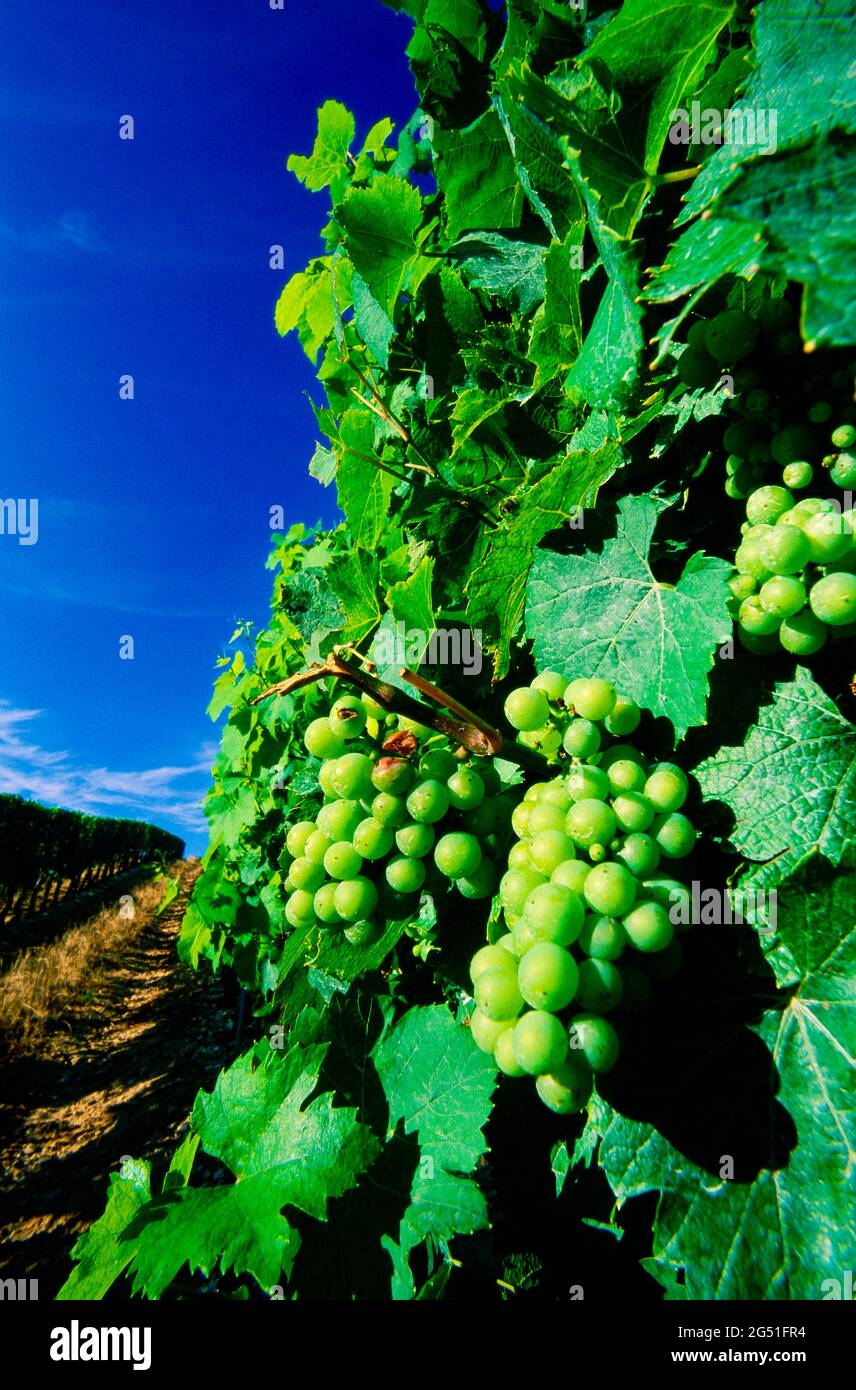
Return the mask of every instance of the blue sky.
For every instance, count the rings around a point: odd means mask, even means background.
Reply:
[[[0,37],[0,499],[38,499],[38,539],[34,545],[0,527],[0,789],[95,813],[148,818],[186,837],[191,853],[205,849],[204,820],[198,810],[219,736],[205,714],[216,663],[239,617],[265,624],[270,601],[268,508],[282,502],[290,520],[333,520],[333,499],[306,474],[317,433],[305,394],[314,374],[296,339],[280,341],[272,325],[275,299],[289,275],[319,250],[327,196],[308,194],[285,170],[286,156],[311,149],[317,106],[332,96],[356,111],[358,138],[384,114],[401,126],[418,104],[404,54],[410,23],[375,0],[289,0],[277,11],[265,0],[231,0],[225,5],[149,0],[143,7],[106,0],[5,0]],[[287,273],[269,269],[269,246],[284,245]],[[119,400],[119,377],[134,375],[134,401]],[[119,117],[134,116],[135,140],[119,140]],[[120,660],[121,638],[133,637],[134,660]]]

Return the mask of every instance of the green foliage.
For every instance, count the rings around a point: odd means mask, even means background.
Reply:
[[[158,1188],[144,1163],[112,1177],[105,1214],[78,1243],[64,1297],[101,1298],[120,1281],[150,1299],[229,1286],[297,1297],[439,1299],[463,1265],[480,1293],[546,1290],[559,1250],[563,1285],[578,1248],[578,1219],[601,1234],[609,1286],[621,1293],[618,1260],[633,1259],[666,1299],[822,1298],[823,1279],[851,1266],[844,1199],[855,1152],[845,1073],[852,1050],[853,632],[844,628],[802,669],[780,650],[767,659],[732,642],[732,565],[743,513],[724,491],[727,425],[762,470],[770,442],[810,400],[838,402],[822,433],[854,423],[848,355],[854,344],[851,112],[843,99],[853,22],[844,1],[765,0],[751,15],[729,2],[634,0],[580,10],[556,0],[510,0],[502,14],[482,0],[394,0],[412,30],[407,51],[421,104],[401,132],[381,118],[365,135],[338,101],[322,106],[311,152],[290,156],[290,172],[330,200],[317,256],[290,276],[274,309],[279,334],[293,334],[317,371],[315,479],[335,490],[343,522],[325,534],[294,524],[271,545],[272,611],[263,631],[241,623],[221,659],[209,713],[222,729],[207,805],[211,841],[180,936],[183,960],[231,971],[248,994],[256,1043],[197,1098],[188,1139]],[[464,898],[435,883],[406,914],[388,902],[370,944],[287,920],[288,827],[316,817],[324,797],[302,733],[345,690],[332,681],[262,694],[346,646],[401,692],[409,666],[490,725],[533,668],[611,681],[641,708],[640,747],[695,772],[693,821],[701,833],[687,871],[722,905],[761,891],[738,925],[701,918],[664,961],[627,992],[616,1014],[629,1037],[614,1068],[597,1079],[586,1122],[525,1109],[532,1088],[505,1081],[471,1037],[471,956],[503,934],[499,899]],[[505,815],[527,787],[558,775],[563,754],[545,742],[566,713],[553,692],[549,724],[509,742],[494,761]],[[693,104],[777,113],[776,147],[675,135],[676,112]],[[761,343],[766,374],[708,354],[705,322],[725,309],[747,310],[773,325]],[[431,634],[471,638],[483,665],[438,658]],[[627,1202],[659,1193],[647,1237],[622,1226]],[[820,435],[809,459],[820,487],[831,461]],[[557,1199],[545,1209],[527,1198],[540,1180]]]

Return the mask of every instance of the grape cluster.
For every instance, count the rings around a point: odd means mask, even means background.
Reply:
[[[508,931],[495,943],[480,948],[470,964],[476,1006],[470,1025],[477,1047],[493,1054],[499,1069],[509,1076],[533,1075],[539,1096],[549,1108],[563,1115],[583,1109],[590,1095],[594,1073],[608,1071],[618,1059],[620,1038],[607,1015],[618,1006],[625,990],[637,996],[648,983],[637,962],[672,948],[674,928],[669,908],[687,895],[686,887],[661,868],[691,853],[697,833],[682,809],[689,791],[686,774],[672,763],[649,764],[642,752],[624,740],[640,724],[640,708],[602,679],[579,679],[568,684],[559,673],[549,671],[509,695],[504,708],[510,723],[521,732],[554,728],[571,762],[561,775],[529,787],[511,816],[516,837],[498,890]]]
[[[371,697],[344,696],[334,702],[328,715],[312,720],[304,733],[306,751],[321,760],[317,778],[325,799],[314,821],[299,821],[287,830],[283,868],[287,867],[285,917],[294,928],[341,929],[352,944],[367,944],[381,935],[383,920],[398,920],[414,912],[421,890],[454,885],[465,899],[490,898],[496,884],[495,852],[504,810],[500,779],[492,766],[483,759],[478,770],[450,752],[444,739],[412,721],[390,718]],[[408,753],[384,751],[384,743],[404,747],[401,734],[410,734]]]

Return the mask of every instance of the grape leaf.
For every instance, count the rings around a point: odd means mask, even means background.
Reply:
[[[526,593],[526,632],[533,641],[538,667],[562,670],[569,678],[598,675],[613,681],[619,690],[656,714],[670,718],[678,739],[692,726],[706,722],[707,676],[713,664],[716,646],[729,638],[732,624],[727,607],[727,581],[732,567],[727,562],[698,553],[690,557],[676,586],[658,583],[647,558],[657,520],[668,503],[656,497],[629,495],[619,502],[616,535],[595,549],[591,541],[583,554],[560,555],[541,549],[535,553]]]
[[[355,408],[345,412],[340,422],[339,432],[343,451],[337,472],[338,497],[355,544],[371,552],[377,545],[386,523],[394,478],[372,461],[376,455],[375,440],[378,419],[372,412]]]
[[[312,153],[308,157],[292,154],[287,161],[287,167],[309,190],[318,191],[347,175],[348,153],[355,134],[354,116],[340,103],[329,99],[318,111],[318,124],[316,137]]]
[[[513,241],[496,233],[486,232],[461,237],[452,249],[452,254],[459,259],[464,276],[471,287],[484,290],[500,299],[506,299],[520,314],[526,314],[545,297],[545,247],[521,241]]]
[[[335,214],[344,231],[346,246],[353,265],[389,318],[394,319],[395,303],[406,285],[412,292],[433,264],[419,256],[415,239],[422,220],[422,203],[418,190],[404,180],[386,174],[367,188],[351,188]]]
[[[139,1211],[150,1199],[150,1164],[137,1160],[125,1160],[121,1172],[110,1176],[107,1202],[104,1212],[78,1239],[71,1253],[77,1264],[56,1296],[58,1300],[96,1300],[102,1298],[135,1256],[136,1247],[133,1242],[121,1240],[122,1234]]]
[[[464,131],[437,130],[434,137],[435,171],[438,183],[445,196],[446,233],[453,240],[470,228],[490,229],[513,228],[519,226],[524,198],[504,132],[496,113],[490,110]]]
[[[295,329],[306,354],[313,363],[325,341],[333,331],[336,304],[340,312],[351,306],[351,269],[345,259],[320,258],[312,262],[307,270],[294,275],[281,293],[275,308],[275,323],[278,333],[282,336]],[[334,276],[335,280],[335,305],[334,300]]]

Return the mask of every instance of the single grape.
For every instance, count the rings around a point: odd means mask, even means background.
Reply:
[[[371,918],[364,921],[353,923],[344,927],[343,935],[352,945],[367,945],[377,940],[383,933],[383,928],[376,918]]]
[[[509,724],[519,731],[529,731],[539,729],[547,722],[549,715],[548,699],[543,690],[522,687],[512,691],[505,701],[504,710],[505,716]]]
[[[705,319],[699,319],[690,326],[686,335],[686,342],[689,348],[705,351],[705,338],[709,320]]]
[[[464,832],[454,831],[444,835],[437,841],[434,851],[434,862],[442,874],[451,879],[466,878],[476,872],[481,862],[482,854],[479,842],[475,837]]]
[[[580,718],[574,718],[566,729],[562,740],[562,744],[566,752],[573,757],[586,758],[597,752],[601,745],[601,735],[598,725],[592,721]]]
[[[673,920],[672,908],[676,910],[675,915],[686,917],[687,921],[685,925],[689,925],[692,914],[691,890],[677,880],[666,875],[645,878],[642,887],[644,897],[658,903],[666,909],[671,920]],[[678,924],[673,921],[673,926]]]
[[[616,814],[606,803],[592,798],[585,798],[575,802],[565,816],[565,826],[566,832],[575,844],[588,849],[594,843],[608,843],[614,836],[617,826]]]
[[[487,1017],[495,1021],[510,1020],[516,1018],[523,1008],[524,1002],[518,986],[516,971],[507,969],[503,966],[494,966],[480,973],[474,983],[474,995],[477,1006]]]
[[[406,806],[411,819],[420,823],[434,824],[443,818],[449,809],[450,801],[449,793],[445,785],[434,779],[428,779],[417,784],[407,797]]]
[[[324,854],[334,841],[317,828],[314,833],[309,836],[304,847],[304,856],[315,864],[323,864]]]
[[[294,887],[298,889],[304,889],[314,894],[317,889],[324,883],[325,875],[323,866],[306,857],[298,857],[291,866],[289,872],[289,878]]]
[[[759,584],[764,582],[771,575],[771,571],[764,564],[760,555],[760,542],[761,536],[751,529],[742,543],[738,546],[735,556],[735,565],[741,573],[747,574]]]
[[[747,518],[753,526],[760,523],[774,524],[783,513],[794,505],[793,495],[785,488],[773,484],[756,489],[747,500],[746,512]]]
[[[331,799],[336,798],[337,794],[332,781],[333,776],[337,759],[332,759],[322,763],[318,771],[318,779],[319,785],[326,798]]]
[[[759,595],[759,600],[762,608],[779,619],[789,617],[804,607],[807,597],[805,586],[801,580],[791,575],[775,575],[762,586]]]
[[[290,925],[296,928],[303,928],[311,926],[315,920],[313,893],[305,889],[296,889],[286,900],[284,914]]]
[[[371,817],[360,822],[353,834],[353,847],[362,857],[371,861],[375,861],[385,857],[392,848],[394,841],[394,832],[390,827],[382,825]]]
[[[494,1051],[494,1057],[499,1070],[508,1076],[519,1077],[526,1075],[524,1069],[518,1064],[513,1051],[513,1031],[512,1027],[507,1027],[499,1034]]]
[[[326,852],[324,857],[323,866],[330,878],[340,880],[356,879],[362,867],[362,857],[350,842],[339,842],[332,845]]]
[[[601,769],[608,774],[609,769],[618,761],[629,761],[638,763],[643,768],[647,766],[647,761],[644,755],[631,744],[619,744],[612,745],[603,755],[599,765]]]
[[[286,835],[286,846],[290,854],[296,858],[302,856],[307,842],[316,829],[316,823],[309,821],[301,821],[291,826]]]
[[[706,351],[687,348],[681,355],[677,364],[677,374],[682,383],[691,389],[711,387],[718,378],[719,370],[716,363]]]
[[[567,834],[559,830],[543,830],[529,841],[530,856],[536,869],[547,878],[561,864],[574,856],[574,843]]]
[[[803,532],[809,551],[809,558],[816,564],[824,566],[835,561],[845,555],[850,548],[852,541],[851,533],[841,514],[835,511],[818,513],[808,518],[803,524]]]
[[[526,898],[523,911],[524,919],[535,929],[538,939],[564,946],[570,945],[579,936],[584,917],[584,907],[582,899],[578,893],[560,883],[550,881],[534,888]]]
[[[536,803],[534,798],[530,799],[525,798],[515,806],[511,818],[511,826],[517,836],[522,840],[528,834],[529,818]]]
[[[569,795],[574,802],[585,800],[592,800],[603,801],[609,793],[609,782],[607,773],[595,766],[581,766],[572,770],[566,777],[565,784]]]
[[[549,1012],[535,1010],[523,1014],[515,1025],[512,1040],[513,1054],[519,1066],[528,1074],[538,1076],[548,1072],[553,1072],[562,1065],[568,1054],[568,1041],[565,1029],[559,1019]]]
[[[504,1032],[512,1030],[512,1020],[492,1020],[477,1007],[470,1017],[470,1032],[477,1047],[482,1051],[493,1055],[499,1038]]]
[[[832,415],[832,407],[827,401],[817,401],[807,410],[807,418],[813,423],[824,423],[830,419]]]
[[[349,740],[359,736],[365,730],[368,716],[364,704],[359,697],[346,695],[336,700],[330,711],[330,725],[342,740]],[[323,756],[335,756],[331,752]]]
[[[810,485],[813,478],[813,469],[810,463],[796,461],[784,466],[782,477],[785,487],[790,490],[800,490]]]
[[[780,523],[762,537],[759,544],[759,554],[762,561],[772,574],[786,575],[801,572],[810,556],[810,543],[806,535],[797,527],[785,525]]]
[[[558,728],[551,724],[547,724],[534,731],[527,731],[520,733],[518,741],[524,746],[539,751],[547,760],[552,760],[561,747],[562,735]]]
[[[744,420],[734,422],[726,428],[722,437],[723,447],[731,454],[744,458],[748,457],[750,449],[758,437],[759,427],[755,422]]]
[[[856,428],[851,424],[842,424],[834,429],[831,436],[831,442],[836,449],[849,449],[856,441]]]
[[[318,813],[317,822],[318,830],[333,843],[350,840],[357,826],[364,817],[364,813],[358,801],[339,800],[322,807]]]
[[[597,1073],[603,1073],[611,1070],[618,1058],[620,1048],[619,1039],[614,1027],[608,1020],[594,1013],[579,1013],[572,1019],[569,1028],[569,1038],[570,1058],[580,1053],[591,1070]]]
[[[762,388],[756,387],[747,391],[742,402],[742,407],[745,415],[754,418],[763,418],[768,414],[771,402],[771,398],[768,392]]]
[[[433,780],[444,782],[459,770],[460,765],[452,754],[446,749],[430,749],[425,751],[420,759],[418,770],[420,781]]]
[[[388,884],[397,892],[405,894],[417,892],[423,886],[426,875],[425,865],[422,859],[408,857],[403,855],[391,858],[386,864],[385,877]]]
[[[484,971],[493,968],[506,970],[516,979],[517,963],[513,954],[506,950],[498,944],[489,944],[480,948],[473,957],[470,963],[470,978],[473,985]]]
[[[412,765],[402,758],[391,756],[380,757],[372,770],[371,778],[372,784],[377,791],[403,796],[410,790],[417,776]]]
[[[446,785],[452,807],[459,810],[468,811],[474,810],[483,802],[485,795],[484,784],[476,770],[463,767],[457,769],[447,780]]]
[[[821,649],[827,640],[828,630],[825,624],[808,609],[804,609],[781,622],[779,633],[779,639],[783,648],[790,653],[797,656],[811,655]]]
[[[628,833],[643,832],[648,829],[654,819],[655,809],[648,799],[638,792],[626,792],[613,798],[612,806],[619,828]]]
[[[312,721],[307,727],[304,734],[304,744],[308,752],[313,756],[323,759],[336,758],[343,754],[345,749],[345,741],[343,737],[327,718],[320,718]]]
[[[480,900],[492,896],[496,885],[496,868],[492,861],[483,857],[477,869],[467,876],[456,879],[455,886],[464,898],[470,900]]]
[[[637,887],[635,878],[622,864],[607,862],[595,866],[587,876],[583,890],[585,899],[591,909],[602,915],[619,917],[629,910],[635,900]]]
[[[577,894],[582,894],[585,881],[591,870],[591,866],[583,861],[575,859],[569,859],[560,864],[550,875],[550,882],[569,888]]]
[[[630,792],[640,792],[644,787],[646,779],[645,769],[637,762],[622,758],[612,762],[609,766],[607,774],[611,792],[615,794]]]
[[[515,868],[507,871],[500,881],[499,888],[500,900],[506,912],[521,914],[528,895],[535,887],[547,881],[547,876],[540,873],[535,869]]]
[[[498,940],[495,944],[501,947],[512,955],[516,957],[516,948],[513,941],[513,936],[511,932],[508,932]]]
[[[654,901],[640,903],[622,918],[622,925],[632,945],[638,950],[644,953],[656,952],[665,948],[671,941],[674,929],[668,913],[663,905]]]
[[[721,365],[733,363],[748,355],[756,343],[760,329],[758,322],[748,314],[736,309],[726,309],[710,320],[706,331],[705,340],[706,349],[715,362]]]
[[[583,718],[595,721],[602,721],[612,713],[616,702],[616,693],[614,687],[606,680],[595,678],[580,678],[570,682],[565,692],[565,702],[572,711]]]
[[[544,831],[551,830],[564,831],[567,812],[559,806],[540,798],[531,808],[527,824],[527,837],[533,838]]]
[[[635,832],[626,836],[616,854],[625,866],[637,877],[646,877],[656,871],[660,861],[660,850],[655,840],[649,834]]]
[[[509,851],[507,859],[508,869],[523,867],[530,868],[534,867],[530,856],[528,844],[522,841],[518,841],[513,845]]]
[[[856,621],[856,574],[845,572],[834,572],[825,576],[812,585],[809,595],[810,607],[815,616],[828,626],[837,627]]]
[[[608,854],[607,848],[602,844],[596,842],[589,847],[588,851],[589,859],[593,865],[601,863],[607,858]]]
[[[644,791],[645,797],[658,812],[669,812],[678,810],[684,803],[688,794],[688,779],[682,769],[671,763],[657,763],[646,781]]]
[[[361,800],[372,795],[371,775],[374,767],[371,758],[361,753],[346,753],[336,761],[331,780],[338,796],[348,799]]]
[[[830,477],[838,486],[844,489],[851,489],[856,487],[856,454],[841,452],[830,470]]]
[[[776,633],[781,619],[762,605],[759,595],[752,595],[741,603],[738,614],[739,627],[753,636],[762,636]]]
[[[568,1058],[560,1067],[551,1072],[538,1075],[535,1082],[536,1090],[543,1103],[552,1111],[561,1115],[576,1114],[584,1109],[591,1095],[592,1087],[592,1073],[584,1063],[577,1058]]]
[[[612,961],[621,956],[627,944],[627,937],[620,922],[613,918],[601,915],[589,914],[586,918],[579,940],[580,949],[588,956],[597,959]]]
[[[578,968],[571,954],[561,946],[551,942],[541,942],[534,945],[523,955],[518,968],[518,987],[525,1001],[533,1009],[543,1009],[553,1012],[563,1009],[575,995],[579,977]]]
[[[401,854],[409,858],[423,858],[432,850],[435,840],[435,832],[431,826],[412,822],[401,827],[395,831],[395,843]]]
[[[567,682],[564,676],[557,672],[548,670],[538,674],[531,683],[531,688],[541,691],[547,696],[548,700],[557,703],[563,700],[565,690]]]
[[[696,840],[696,832],[688,818],[679,812],[673,812],[657,818],[654,824],[654,835],[663,855],[671,859],[683,858],[692,851]]]
[[[813,430],[808,425],[799,423],[787,426],[776,433],[771,440],[771,454],[776,463],[782,466],[808,459],[817,453],[817,439]]]
[[[632,733],[637,729],[641,718],[641,712],[636,702],[629,698],[618,695],[613,709],[604,722],[608,732],[614,736],[622,737]]]
[[[570,807],[571,798],[561,778],[555,782],[547,785],[540,794],[539,801],[559,807],[565,814]]]
[[[789,304],[782,298],[764,300],[756,311],[756,315],[762,327],[765,332],[775,332],[787,328],[792,318],[792,312]]]
[[[576,1001],[582,1011],[603,1014],[610,1012],[620,1002],[622,991],[622,976],[618,969],[611,961],[594,958],[588,958],[579,965],[579,983],[576,996]]]
[[[320,922],[326,926],[338,924],[342,920],[335,908],[334,896],[337,885],[335,882],[326,882],[315,893],[313,903],[315,915]]]

